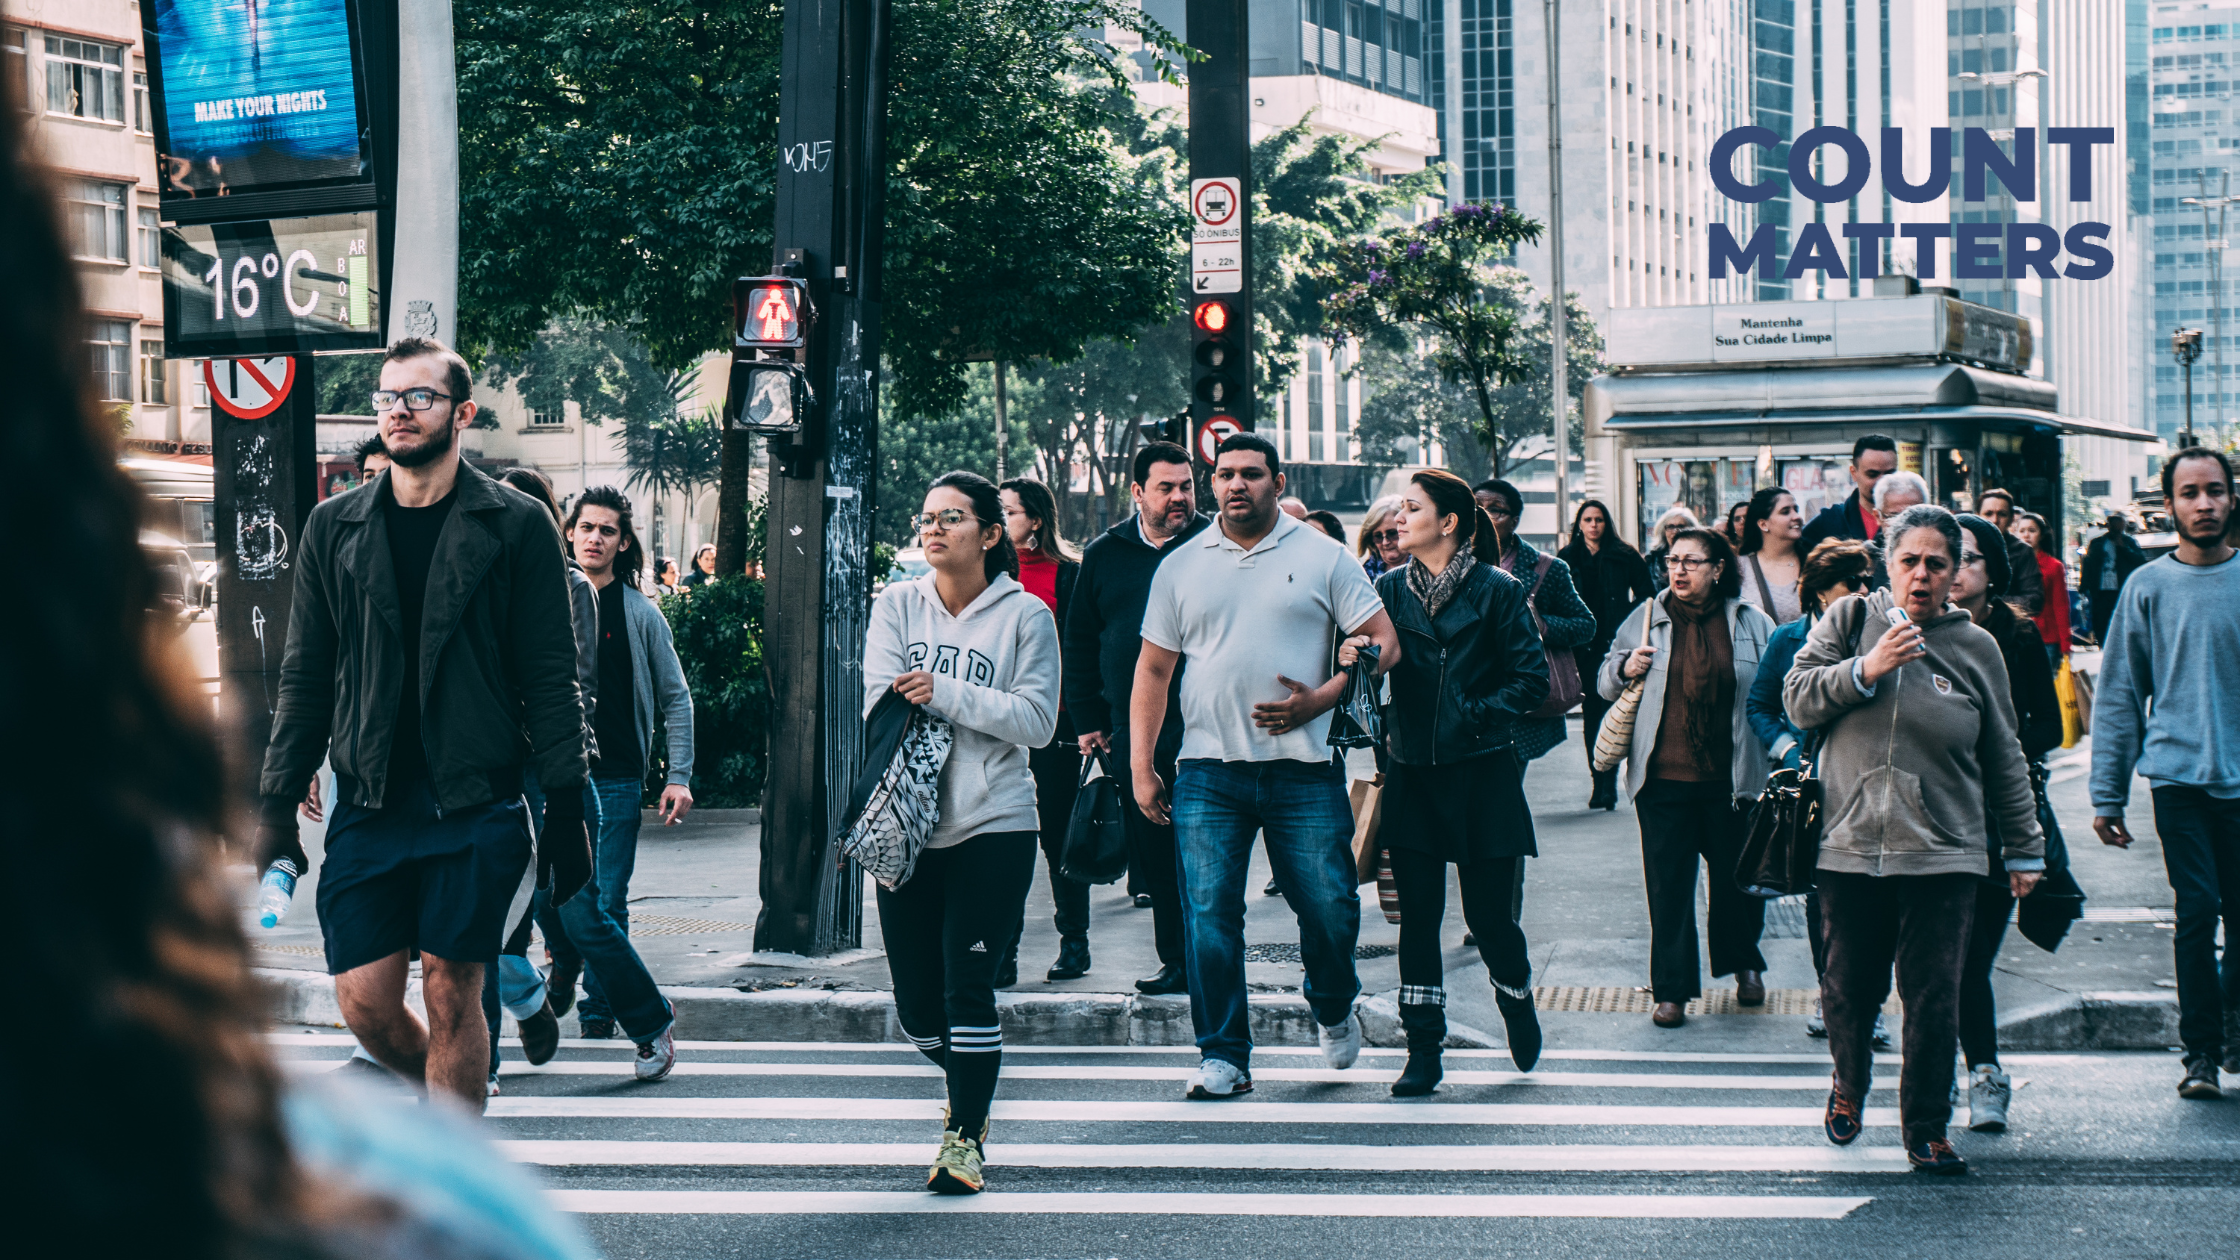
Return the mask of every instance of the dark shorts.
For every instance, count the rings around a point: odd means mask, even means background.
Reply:
[[[339,801],[333,809],[318,877],[317,906],[330,974],[340,974],[410,948],[451,961],[493,963],[499,952],[508,911],[522,883],[532,853],[526,805],[518,797],[440,813],[431,787],[424,782],[392,791],[390,804],[374,810]]]

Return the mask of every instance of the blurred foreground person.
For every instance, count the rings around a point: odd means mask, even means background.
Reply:
[[[0,110],[0,283],[13,298],[3,345],[14,395],[0,427],[0,491],[41,522],[48,539],[105,576],[105,581],[53,583],[0,630],[0,710],[40,737],[12,742],[0,768],[7,806],[0,836],[14,887],[26,893],[0,926],[16,993],[39,1011],[39,1036],[9,1038],[0,1050],[0,1201],[20,1231],[68,1241],[71,1255],[259,1258],[588,1257],[594,1253],[577,1228],[544,1206],[531,1182],[440,1108],[368,1106],[314,1086],[286,1087],[263,1042],[264,1014],[215,843],[227,824],[226,777],[206,702],[149,607],[156,579],[138,547],[141,498],[116,465],[115,426],[91,397],[75,273],[54,220],[52,188],[22,161],[18,114]],[[56,1048],[66,1048],[76,1089],[57,1076]]]

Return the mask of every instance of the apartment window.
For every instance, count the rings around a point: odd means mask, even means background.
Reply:
[[[46,107],[49,112],[120,123],[124,122],[123,47],[48,35],[44,37],[46,55]]]
[[[129,401],[132,396],[132,381],[130,357],[132,352],[132,325],[122,321],[97,321],[92,324],[90,342],[92,374],[98,397],[104,400]]]
[[[1307,462],[1324,462],[1325,437],[1323,426],[1323,403],[1325,390],[1324,353],[1319,345],[1310,345],[1307,356],[1306,423],[1308,435]]]
[[[159,336],[143,335],[140,346],[140,402],[168,406],[172,401],[168,362],[162,357],[163,344]]]
[[[122,262],[130,261],[126,230],[125,187],[118,185],[79,180],[65,183],[65,207],[70,223],[74,253],[82,258]]]
[[[142,133],[152,133],[153,114],[147,73],[142,70],[133,73],[133,116],[135,130]]]
[[[564,413],[555,411],[531,411],[528,418],[529,426],[533,428],[560,428],[564,426],[565,418]]]
[[[157,209],[144,207],[137,210],[140,254],[140,264],[147,268],[159,268],[161,264],[161,231],[159,213]]]

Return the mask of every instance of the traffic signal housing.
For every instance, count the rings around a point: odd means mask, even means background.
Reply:
[[[1225,420],[1239,429],[1253,428],[1248,346],[1249,323],[1243,294],[1192,299],[1191,413],[1196,431]]]
[[[817,416],[817,402],[806,364],[809,329],[816,316],[805,279],[781,274],[735,280],[733,289],[734,345],[724,413],[726,426],[796,445],[811,441]]]

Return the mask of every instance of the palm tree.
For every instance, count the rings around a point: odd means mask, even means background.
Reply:
[[[653,498],[652,549],[660,551],[663,503],[674,493],[685,497],[688,515],[700,489],[716,482],[720,465],[721,429],[717,412],[712,408],[693,413],[688,409],[697,390],[698,366],[667,377],[668,403],[657,414],[625,416],[623,420],[623,451],[629,487],[649,492]]]

